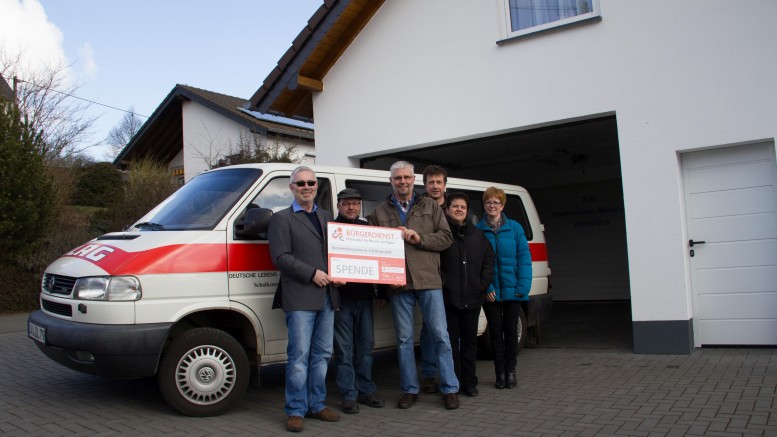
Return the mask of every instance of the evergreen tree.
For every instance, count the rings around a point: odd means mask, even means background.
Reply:
[[[95,214],[93,224],[94,228],[103,232],[111,232],[120,231],[133,223],[171,194],[176,191],[178,187],[167,166],[150,158],[144,158],[132,162],[126,183],[123,184],[123,192],[110,197],[115,201],[108,204],[106,209]]]
[[[124,193],[121,172],[109,162],[98,162],[96,163],[87,163],[81,167],[76,180],[76,186],[71,198],[71,204],[75,205],[103,207],[122,202]]]
[[[43,139],[41,132],[34,131],[27,119],[22,117],[17,107],[0,99],[0,259],[11,260],[21,253],[27,253],[35,248],[43,239],[54,214],[54,187],[48,174],[41,154]]]

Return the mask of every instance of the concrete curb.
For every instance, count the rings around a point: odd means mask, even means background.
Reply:
[[[27,321],[30,313],[9,313],[0,315],[0,334],[4,334],[18,332],[23,332],[27,330]]]

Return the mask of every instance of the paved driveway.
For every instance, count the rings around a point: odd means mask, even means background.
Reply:
[[[370,409],[363,405],[358,415],[346,415],[335,424],[306,420],[304,435],[328,436],[449,436],[666,435],[777,436],[777,349],[704,349],[687,356],[636,355],[625,349],[531,347],[519,355],[517,389],[496,390],[490,361],[478,361],[480,397],[463,399],[460,410],[446,411],[439,395],[421,395],[418,404],[409,410],[398,410],[394,405],[400,395],[395,353],[387,351],[377,355],[374,372],[382,394],[389,402],[385,409]],[[65,368],[44,357],[22,331],[0,334],[1,363],[4,371],[0,383],[0,435],[166,435],[170,436],[251,435],[291,435],[284,430],[283,397],[283,365],[264,368],[261,388],[251,387],[246,397],[232,411],[215,418],[193,418],[182,416],[164,403],[153,379],[137,380],[114,380],[80,374]],[[339,407],[331,380],[329,407]]]

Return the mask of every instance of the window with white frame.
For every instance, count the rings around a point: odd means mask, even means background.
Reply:
[[[502,31],[502,39],[508,39],[591,20],[596,20],[600,19],[598,0],[497,0],[500,5],[500,11],[501,19],[504,24]]]

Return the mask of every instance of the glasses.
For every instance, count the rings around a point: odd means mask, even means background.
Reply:
[[[340,202],[340,205],[347,208],[352,207],[356,207],[360,205],[360,202]]]
[[[317,183],[317,181],[316,180],[312,180],[304,181],[299,180],[299,181],[292,182],[299,187],[304,187],[307,183],[307,186],[312,187],[316,185]]]
[[[501,202],[499,201],[488,201],[484,203],[486,204],[484,205],[489,206],[497,206],[501,205]]]

